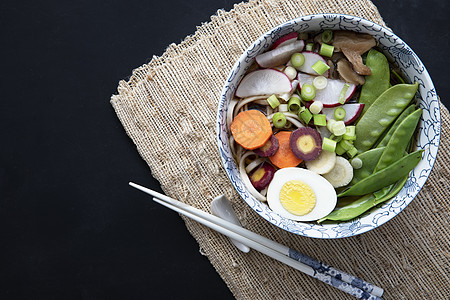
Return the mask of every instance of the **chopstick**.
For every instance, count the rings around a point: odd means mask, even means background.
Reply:
[[[287,247],[227,221],[181,202],[162,194],[131,182],[129,184],[133,187],[153,196],[154,201],[188,217],[216,231],[247,245],[251,248],[277,260],[306,274],[339,289],[360,299],[380,300],[384,290],[360,279],[335,269],[316,260]]]

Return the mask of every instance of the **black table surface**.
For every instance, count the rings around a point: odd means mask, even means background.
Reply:
[[[221,8],[230,10],[237,1],[222,0],[108,1],[4,1],[0,2],[1,64],[1,85],[0,118],[1,125],[0,168],[0,299],[159,299],[233,299],[233,296],[200,249],[177,214],[150,201],[148,197],[126,185],[131,180],[159,190],[159,185],[129,139],[109,103],[110,96],[116,93],[118,81],[127,78],[133,69],[149,61],[153,55],[161,55],[170,43],[178,43]],[[450,105],[449,83],[445,78],[449,72],[449,4],[447,0],[423,1],[412,0],[377,1],[377,5],[386,23],[413,48],[427,67],[443,103]]]

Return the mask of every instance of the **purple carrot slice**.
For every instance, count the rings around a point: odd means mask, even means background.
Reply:
[[[257,190],[262,190],[268,186],[272,180],[274,176],[275,170],[276,172],[275,167],[270,164],[270,163],[265,162],[260,165],[260,166],[250,173],[249,177],[252,184]]]
[[[255,153],[261,157],[266,157],[273,156],[277,151],[279,147],[279,143],[278,138],[275,137],[275,135],[272,135],[266,143],[260,148],[254,150]]]
[[[296,157],[305,161],[309,161],[313,160],[318,157],[322,150],[322,140],[321,136],[318,131],[312,128],[308,127],[299,128],[292,132],[290,139],[290,147],[292,151]]]

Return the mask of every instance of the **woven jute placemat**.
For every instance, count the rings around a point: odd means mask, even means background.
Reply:
[[[244,227],[384,288],[386,299],[449,299],[450,250],[449,243],[449,178],[450,122],[448,110],[441,104],[442,132],[440,150],[432,174],[416,199],[398,216],[379,228],[358,236],[335,240],[318,240],[294,235],[269,224],[248,207],[232,187],[222,167],[216,144],[215,121],[219,96],[224,82],[234,63],[245,49],[264,32],[288,20],[304,15],[331,12],[355,15],[385,25],[375,6],[368,0],[330,0],[324,1],[262,0],[238,4],[230,12],[220,11],[180,44],[172,44],[161,57],[155,57],[147,64],[136,69],[129,80],[120,82],[117,95],[112,96],[111,102],[124,128],[167,195],[210,213],[210,200],[224,193],[231,201]],[[198,242],[200,247],[237,299],[353,299],[347,295],[255,251],[245,254],[237,250],[227,238],[189,219],[184,218],[187,228]]]

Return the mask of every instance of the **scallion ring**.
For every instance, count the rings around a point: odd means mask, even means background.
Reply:
[[[330,65],[329,67],[324,61],[320,60],[318,60],[318,61],[311,66],[311,67],[317,74],[321,75],[323,74],[330,69]]]
[[[293,96],[289,99],[288,106],[288,111],[297,114],[299,112],[301,105],[300,99],[298,97],[294,96]]]
[[[326,87],[328,83],[327,78],[323,76],[318,76],[314,78],[313,83],[314,87],[317,89],[321,90],[325,88],[327,88]]]
[[[320,48],[319,53],[319,54],[323,56],[331,57],[333,54],[334,50],[334,46],[323,43],[322,44]]]
[[[316,90],[314,86],[310,84],[303,84],[301,87],[301,96],[304,101],[310,101],[314,99],[316,95]]]
[[[277,97],[275,96],[277,95],[271,95],[267,100],[269,104],[273,109],[279,106],[280,103]]]
[[[285,126],[286,124],[286,117],[283,113],[279,112],[274,114],[272,119],[274,127],[279,128],[281,128]]]
[[[313,51],[314,47],[314,44],[312,43],[308,43],[307,45],[306,43],[305,50],[308,51]]]
[[[338,101],[340,104],[344,104],[346,102],[346,98],[345,96],[349,87],[349,84],[345,83],[341,91],[339,96]]]
[[[321,35],[321,39],[323,43],[330,43],[333,37],[333,31],[331,30],[325,30]]]
[[[337,107],[334,111],[334,117],[337,121],[344,120],[346,113],[345,109],[342,107]]]
[[[290,61],[293,67],[295,68],[299,68],[304,65],[305,61],[305,58],[303,54],[301,53],[294,53],[291,57]]]

